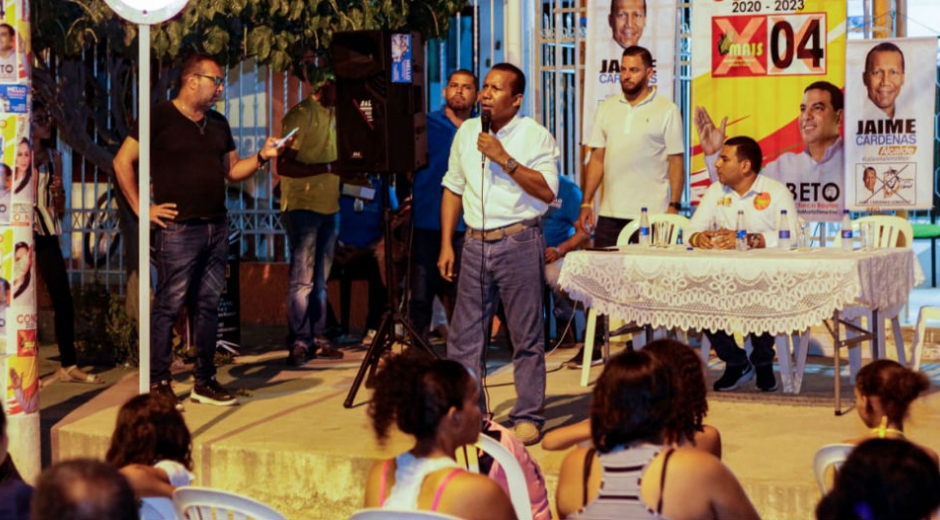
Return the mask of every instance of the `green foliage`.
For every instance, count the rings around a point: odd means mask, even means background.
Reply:
[[[464,6],[466,0],[191,0],[182,13],[166,23],[153,26],[151,33],[153,55],[161,64],[172,65],[185,53],[195,51],[211,55],[224,65],[233,66],[246,57],[254,57],[277,72],[286,72],[316,81],[330,70],[329,57],[330,42],[335,31],[370,29],[416,30],[429,39],[446,34],[449,19]],[[103,0],[32,0],[33,50],[39,54],[50,51],[61,57],[75,56],[101,43],[107,42],[108,52],[135,60],[138,28],[118,18]]]
[[[139,362],[138,351],[138,333],[136,324],[127,316],[123,299],[111,294],[100,283],[84,287],[75,293],[76,323],[76,348],[82,361],[98,366],[113,366],[118,365],[137,366]]]

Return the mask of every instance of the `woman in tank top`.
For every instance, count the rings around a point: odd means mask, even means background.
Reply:
[[[482,424],[477,380],[460,364],[449,360],[432,360],[422,356],[403,355],[391,359],[377,375],[369,413],[379,442],[384,444],[394,423],[399,430],[415,437],[415,444],[410,450],[394,458],[376,462],[371,468],[366,485],[365,508],[381,507],[400,510],[435,511],[467,519],[515,519],[516,515],[507,495],[497,483],[484,475],[466,472],[454,461],[457,447],[476,442]]]
[[[719,431],[714,427],[703,422],[708,410],[707,388],[705,383],[703,365],[698,353],[686,344],[670,339],[659,339],[648,344],[642,348],[667,365],[672,372],[676,386],[671,414],[664,427],[664,437],[668,444],[676,446],[691,446],[712,454],[721,460],[721,439]],[[581,443],[588,443],[591,438],[590,420],[586,419],[580,422],[552,430],[543,435],[542,448],[550,451],[565,450]]]
[[[713,455],[691,447],[671,447],[664,437],[677,389],[672,371],[662,362],[645,351],[626,351],[613,358],[600,377],[593,392],[590,414],[593,448],[578,448],[567,454],[561,467],[556,497],[557,510],[562,518],[618,520],[625,519],[668,518],[674,520],[724,518],[743,520],[760,518],[733,474]]]

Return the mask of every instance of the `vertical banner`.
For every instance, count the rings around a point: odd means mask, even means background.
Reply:
[[[4,0],[0,9],[0,178],[0,319],[0,381],[3,387],[3,406],[9,421],[7,430],[10,438],[10,452],[23,476],[30,481],[40,472],[39,392],[40,387],[36,315],[36,271],[34,263],[33,214],[34,210],[36,177],[33,169],[30,136],[29,65],[31,57],[28,0]]]
[[[846,108],[845,129],[846,137],[845,186],[848,208],[856,210],[929,209],[933,206],[934,118],[937,39],[933,37],[904,39],[849,41],[846,51]]]
[[[703,138],[703,130],[712,125],[718,130],[726,117],[726,136],[746,135],[758,141],[763,151],[763,173],[786,184],[794,198],[801,217],[807,220],[838,221],[845,204],[843,181],[844,150],[841,135],[843,101],[846,3],[825,0],[698,0],[693,3],[693,67],[692,93],[694,110],[691,189],[693,201],[697,201],[710,183],[717,180],[714,164],[721,144],[720,132],[712,132],[711,139]]]
[[[637,44],[648,49],[654,60],[655,72],[649,84],[657,88],[660,95],[673,100],[673,89],[676,49],[676,0],[588,0],[585,74],[581,142],[586,142],[590,135],[598,105],[609,97],[622,93],[619,71],[623,49]]]

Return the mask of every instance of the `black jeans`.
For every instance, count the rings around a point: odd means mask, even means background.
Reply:
[[[74,343],[75,333],[75,319],[73,298],[70,288],[70,281],[67,273],[66,266],[60,247],[58,236],[53,235],[47,236],[34,233],[36,262],[41,276],[49,292],[52,301],[54,312],[54,327],[60,355],[60,362],[62,367],[70,367],[76,364],[76,352]]]
[[[441,248],[441,232],[437,230],[423,229],[414,227],[411,248],[411,262],[409,315],[411,324],[423,339],[427,340],[431,321],[434,296],[439,297],[448,313],[448,321],[456,299],[456,282],[448,282],[441,277],[437,265]],[[464,233],[455,233],[453,239],[455,258],[454,272],[459,274],[464,237]]]
[[[734,336],[724,331],[713,332],[705,330],[705,333],[719,358],[729,366],[741,367],[747,365],[748,359],[745,350],[737,345]],[[767,332],[760,335],[750,334],[753,350],[750,356],[750,363],[756,367],[761,366],[773,365],[775,337]]]
[[[598,218],[594,234],[594,247],[609,247],[616,246],[619,235],[624,227],[633,220],[600,216]],[[601,315],[597,320],[595,336],[595,350],[599,353],[600,346],[604,340],[604,331],[606,330],[608,321],[607,316]]]
[[[594,247],[607,247],[616,246],[619,235],[623,228],[633,220],[631,219],[625,219],[602,216],[598,218],[596,228],[594,234]]]

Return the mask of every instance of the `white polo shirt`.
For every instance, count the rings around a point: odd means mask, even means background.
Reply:
[[[548,209],[548,204],[525,192],[512,177],[504,172],[501,166],[487,159],[484,167],[482,163],[483,155],[477,148],[478,135],[482,130],[480,118],[473,118],[465,121],[458,129],[450,152],[448,170],[442,181],[443,187],[462,197],[463,215],[467,227],[477,230],[491,230],[540,216]],[[541,173],[554,195],[558,193],[558,163],[560,155],[554,138],[548,130],[530,118],[517,115],[495,135],[508,154],[520,164]]]
[[[635,106],[631,106],[622,94],[608,98],[598,108],[588,146],[605,149],[604,161],[603,192],[598,215],[608,217],[633,219],[638,217],[642,207],[647,207],[650,213],[663,213],[668,209],[669,197],[668,156],[684,153],[683,127],[679,108],[670,100],[653,89],[649,96]]]

